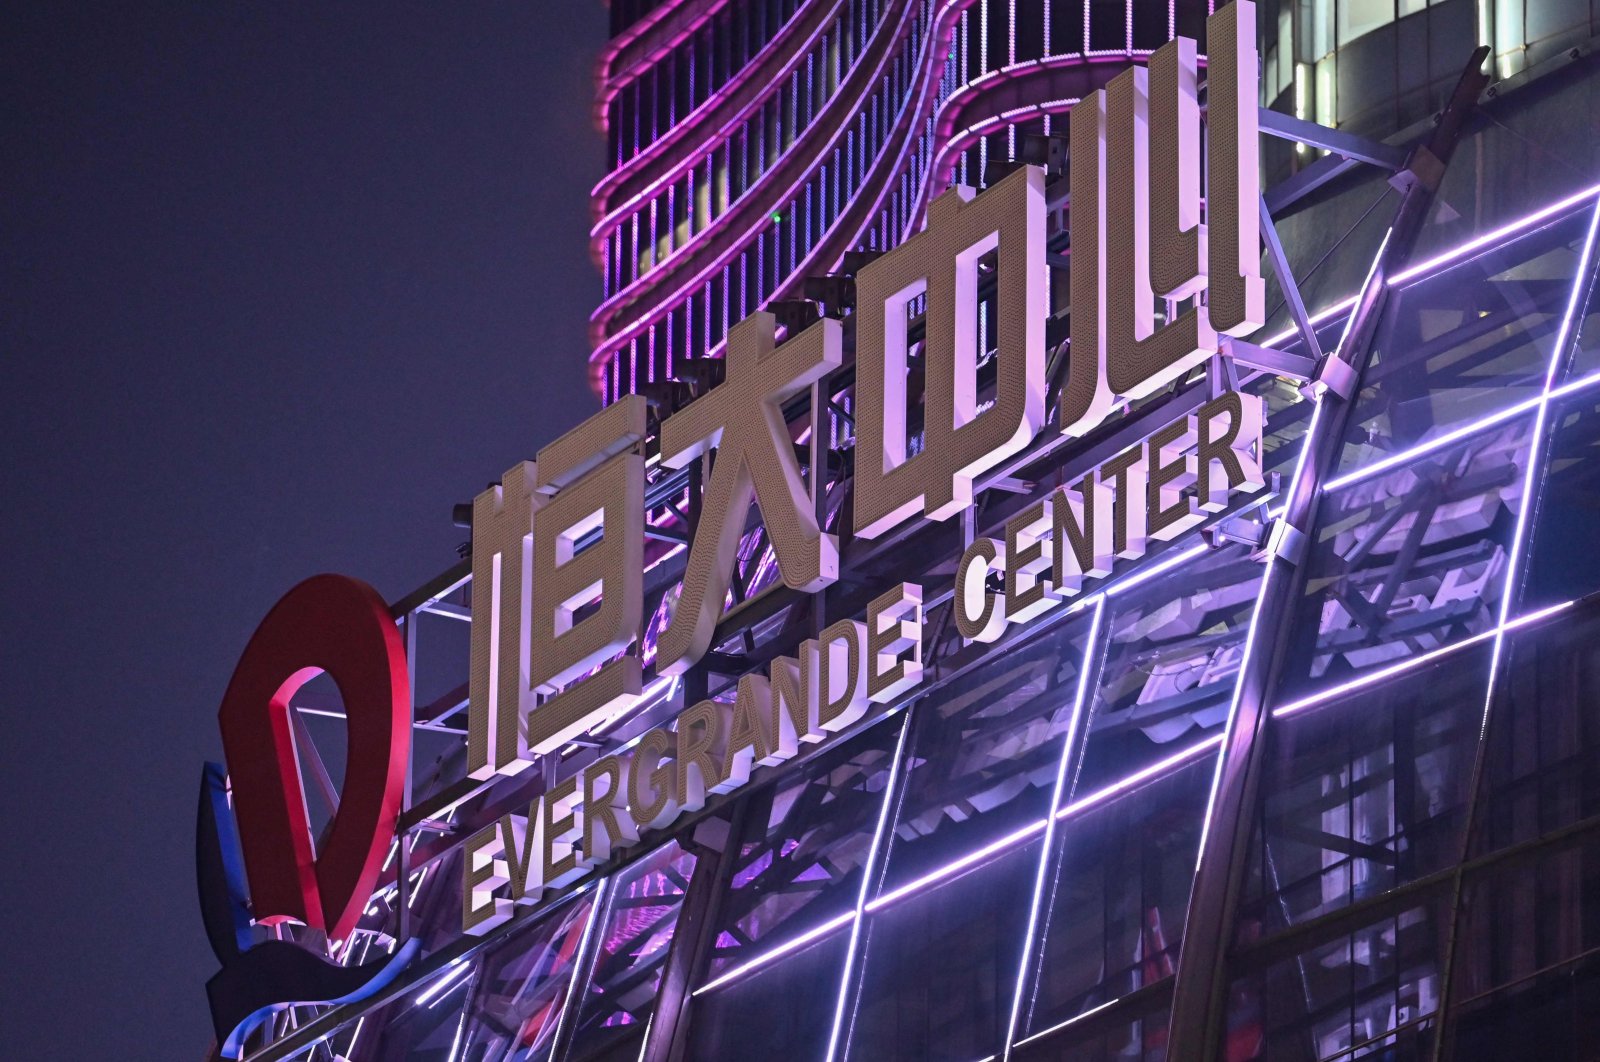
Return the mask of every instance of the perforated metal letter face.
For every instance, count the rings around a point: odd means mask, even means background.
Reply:
[[[807,495],[781,405],[841,364],[840,323],[825,319],[774,349],[775,318],[767,313],[755,313],[731,330],[726,349],[726,380],[667,419],[662,425],[662,459],[669,467],[682,468],[715,447],[716,461],[703,495],[701,513],[688,558],[679,602],[658,647],[657,674],[678,675],[693,665],[708,648],[727,592],[738,545],[752,500],[758,505],[785,584],[796,590],[811,592],[831,584],[838,577],[838,538],[822,533]]]
[[[1142,397],[1181,378],[1218,350],[1218,333],[1246,335],[1264,322],[1264,290],[1260,267],[1258,127],[1254,91],[1257,66],[1253,3],[1242,0],[1210,18],[1205,223],[1201,224],[1199,125],[1195,43],[1179,37],[1156,52],[1147,69],[1133,67],[1073,108],[1070,124],[1072,351],[1061,403],[1060,430],[1078,437],[1095,429],[1121,400]]]
[[[862,270],[858,277],[857,344],[858,429],[854,526],[857,535],[874,538],[919,512],[943,521],[972,503],[972,479],[1024,448],[1044,425],[1045,224],[1044,175],[1038,168],[1024,167],[978,197],[965,187],[954,188],[930,204],[928,227]],[[907,329],[909,309],[925,302],[922,356],[926,374],[923,449],[909,457],[906,379],[912,352]],[[997,294],[988,311],[994,314],[996,381],[993,405],[978,412],[978,363],[986,354],[979,299],[979,275],[992,251]]]

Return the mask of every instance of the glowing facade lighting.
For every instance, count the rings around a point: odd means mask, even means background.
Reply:
[[[848,948],[842,972],[840,988],[835,1007],[826,1056],[827,1062],[832,1062],[838,1055],[851,995],[850,987],[865,917],[865,909],[872,885],[877,862],[883,846],[885,828],[891,817],[892,806],[897,794],[899,774],[904,757],[904,748],[910,728],[908,718],[903,718],[872,842],[863,871],[862,881],[853,917]]]
[[[1080,665],[1076,689],[1052,790],[1050,810],[1045,823],[1043,843],[1036,871],[1022,953],[1002,1051],[1002,1058],[1009,1058],[1024,995],[1029,986],[1028,973],[1033,954],[1033,946],[1051,855],[1057,820],[1055,812],[1060,806],[1066,789],[1070,765],[1076,760],[1077,738],[1088,699],[1092,678],[1098,674],[1096,659],[1098,640],[1104,619],[1105,599],[1103,594],[1095,603]]]

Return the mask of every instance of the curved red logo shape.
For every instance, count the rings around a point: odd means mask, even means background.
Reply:
[[[293,918],[325,931],[331,939],[343,939],[353,928],[378,879],[399,816],[409,755],[410,715],[406,659],[399,633],[383,599],[365,582],[338,575],[318,575],[297,585],[273,607],[251,638],[229,684],[218,714],[254,917],[265,925]],[[306,682],[324,670],[335,680],[344,701],[348,726],[346,772],[339,805],[321,852],[316,853],[310,831],[289,706],[294,693]]]

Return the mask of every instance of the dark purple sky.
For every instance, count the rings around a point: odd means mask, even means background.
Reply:
[[[203,984],[214,971],[194,900],[193,823],[201,762],[220,757],[216,705],[243,645],[270,605],[299,579],[325,569],[361,576],[393,600],[455,561],[451,507],[597,407],[585,384],[585,321],[600,288],[587,254],[588,190],[601,174],[601,142],[589,119],[593,60],[606,35],[601,0],[359,5],[170,3],[88,10],[36,0],[0,15],[0,159],[0,371],[5,597],[0,646],[8,823],[0,1058],[200,1060],[209,1035]]]

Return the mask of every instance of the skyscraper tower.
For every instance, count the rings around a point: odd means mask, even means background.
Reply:
[[[612,38],[597,62],[596,118],[606,133],[608,173],[594,190],[591,251],[604,276],[604,299],[591,318],[590,383],[605,401],[682,376],[686,360],[718,355],[729,325],[773,301],[801,297],[804,279],[838,270],[848,252],[889,249],[920,228],[928,201],[954,183],[982,186],[989,164],[1018,158],[1028,135],[1065,132],[1062,119],[1076,101],[1179,33],[1201,39],[1209,5],[1202,0],[612,0]]]

